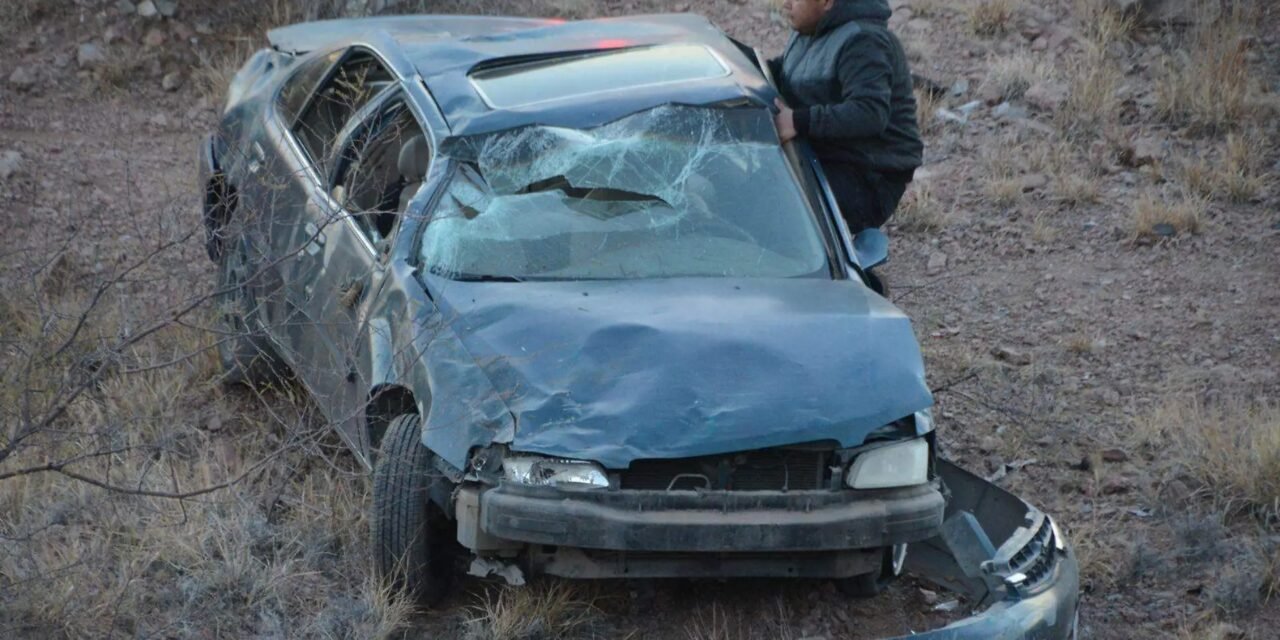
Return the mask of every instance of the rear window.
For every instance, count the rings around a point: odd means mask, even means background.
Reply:
[[[498,109],[513,108],[550,100],[577,97],[635,87],[709,79],[726,76],[729,72],[722,62],[706,47],[698,45],[673,45],[641,48],[620,49],[562,57],[477,71],[470,75],[471,81],[489,106]]]

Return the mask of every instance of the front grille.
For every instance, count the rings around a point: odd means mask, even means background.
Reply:
[[[1030,541],[1010,559],[1010,574],[1021,573],[1026,576],[1026,580],[1019,586],[1023,589],[1033,589],[1050,576],[1057,554],[1057,549],[1052,526],[1049,518],[1045,517],[1036,533]]]
[[[765,449],[755,451],[691,458],[638,460],[620,474],[621,488],[636,490],[693,490],[697,489],[750,491],[773,490],[814,490],[826,487],[829,475],[828,464],[832,454],[828,451],[793,449]]]

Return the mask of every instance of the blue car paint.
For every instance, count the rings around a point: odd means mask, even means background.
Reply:
[[[595,460],[610,468],[625,468],[635,459],[696,456],[818,441],[834,441],[845,447],[859,445],[870,431],[932,405],[920,354],[909,321],[895,306],[851,280],[686,278],[661,280],[468,283],[427,275],[424,280],[452,335],[458,340],[516,420],[512,449],[561,457]],[[469,448],[488,443],[441,437],[450,431],[431,414],[426,423],[425,442],[452,464],[461,464]],[[474,389],[456,388],[449,392],[473,396]]]

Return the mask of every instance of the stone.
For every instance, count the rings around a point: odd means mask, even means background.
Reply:
[[[1164,145],[1162,141],[1154,137],[1147,136],[1139,138],[1120,150],[1119,161],[1129,167],[1140,167],[1153,164],[1163,156],[1163,149]]]
[[[175,39],[179,41],[189,41],[195,36],[195,32],[188,26],[184,23],[179,21],[171,21],[171,30]]]
[[[1038,173],[1033,173],[1022,176],[1019,180],[1019,184],[1023,192],[1027,193],[1045,188],[1049,183],[1049,179],[1046,175]]]
[[[1133,485],[1128,479],[1120,477],[1114,477],[1106,480],[1103,484],[1101,491],[1103,495],[1114,495],[1126,493],[1133,489]]]
[[[148,18],[158,17],[159,12],[153,0],[144,0],[137,5],[136,11],[141,17]]]
[[[99,66],[106,61],[106,56],[101,47],[91,42],[82,44],[78,47],[76,55],[77,66],[82,69],[89,69]]]
[[[1023,119],[1029,116],[1029,114],[1025,107],[1009,102],[1003,102],[996,107],[993,111],[993,115],[999,119]]]
[[[959,98],[969,91],[970,84],[967,78],[960,78],[953,83],[950,90],[952,95]]]
[[[122,29],[115,25],[111,25],[106,28],[103,33],[102,39],[105,44],[109,45],[115,42],[123,39]]]
[[[997,360],[1017,366],[1026,366],[1032,363],[1031,355],[1006,346],[993,348],[991,353]]]
[[[1125,462],[1129,460],[1129,455],[1125,450],[1117,448],[1109,448],[1111,449],[1106,449],[1101,452],[1101,457],[1103,461],[1115,463]]]
[[[7,150],[0,153],[0,180],[7,180],[21,169],[23,161],[23,157],[20,152],[12,150]]]
[[[143,45],[149,48],[154,48],[162,46],[167,42],[168,38],[161,29],[152,27],[142,39]]]
[[[1028,88],[1023,97],[1029,105],[1041,111],[1050,112],[1058,111],[1068,98],[1069,91],[1066,85],[1058,82],[1048,81],[1042,81],[1034,84]]]
[[[167,18],[171,18],[176,14],[177,8],[177,2],[174,0],[153,0],[155,7],[160,15]]]
[[[194,23],[194,29],[197,34],[204,35],[211,35],[213,32],[212,26],[210,22],[206,20],[199,20]]]
[[[9,84],[22,91],[30,90],[36,84],[37,80],[35,73],[28,67],[22,66],[16,68],[8,77]]]
[[[175,91],[181,87],[184,81],[183,75],[180,72],[174,71],[164,75],[161,81],[162,88],[166,91]]]
[[[115,6],[120,13],[126,15],[131,15],[137,12],[137,8],[131,0],[117,0]]]
[[[1160,237],[1170,238],[1177,235],[1177,230],[1175,226],[1169,223],[1157,223],[1152,226],[1152,233]]]
[[[940,251],[934,251],[929,255],[927,265],[927,271],[929,275],[937,275],[946,269],[948,258],[946,254]]]

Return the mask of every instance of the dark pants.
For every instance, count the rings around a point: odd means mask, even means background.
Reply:
[[[883,225],[894,213],[911,179],[911,172],[895,172],[891,174],[863,169],[848,164],[824,163],[823,167],[841,212],[852,235],[868,228],[877,228]]]

